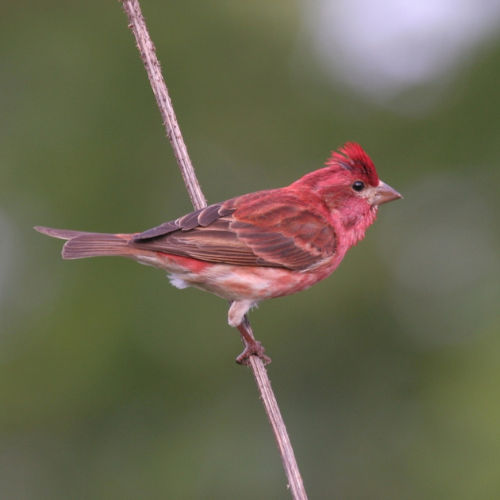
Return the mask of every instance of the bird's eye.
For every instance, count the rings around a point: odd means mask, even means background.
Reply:
[[[363,182],[358,180],[359,181],[355,181],[352,185],[352,189],[359,192],[360,191],[361,191],[364,189],[365,185]]]

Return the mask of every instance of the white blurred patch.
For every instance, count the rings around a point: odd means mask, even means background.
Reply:
[[[311,43],[324,67],[333,77],[341,79],[352,88],[379,102],[386,103],[402,92],[425,84],[436,83],[446,77],[450,77],[480,43],[497,32],[500,24],[500,0],[426,0],[412,1],[390,0],[302,0],[305,34],[304,39]]]
[[[168,277],[171,284],[173,286],[179,289],[184,289],[190,286],[184,279],[179,276],[174,274],[169,274]]]
[[[494,211],[488,204],[474,179],[464,179],[452,174],[439,174],[428,178],[404,193],[405,199],[393,210],[384,212],[380,217],[384,222],[378,235],[382,255],[387,261],[387,270],[393,273],[393,285],[390,295],[395,314],[399,319],[402,330],[424,342],[432,344],[453,343],[478,334],[497,319],[500,300],[500,265],[498,258],[496,223]]]

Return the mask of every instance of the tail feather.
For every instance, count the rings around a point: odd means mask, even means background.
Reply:
[[[103,233],[94,233],[79,231],[49,228],[47,227],[36,226],[35,229],[39,232],[60,239],[67,240],[62,249],[62,257],[65,259],[75,259],[100,256],[130,256],[131,250],[128,244],[129,239],[128,235],[123,235]]]
[[[46,235],[57,238],[67,240],[82,234],[89,234],[84,232],[80,231],[61,229],[57,229],[48,227],[40,226],[34,226],[34,229],[39,232]]]

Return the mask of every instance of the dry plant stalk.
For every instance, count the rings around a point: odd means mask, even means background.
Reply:
[[[122,4],[130,23],[129,25],[134,35],[159,108],[168,138],[171,144],[194,209],[200,209],[207,205],[206,201],[197,179],[182,136],[161,70],[154,46],[148,31],[138,0],[122,0]],[[307,500],[307,496],[290,440],[264,364],[258,356],[250,356],[249,365],[253,372],[260,394],[263,403],[277,442],[292,495],[295,500]],[[248,332],[253,338],[253,332],[247,319],[246,323]]]
[[[194,208],[200,209],[208,205],[196,176],[185,145],[161,70],[154,45],[150,37],[138,0],[121,0],[125,12],[129,20],[129,26],[133,33],[161,114],[167,136],[171,144],[185,184]],[[249,357],[249,365],[253,372],[267,415],[272,427],[288,480],[288,484],[294,500],[307,500],[307,496],[289,437],[263,361],[256,354]],[[253,334],[248,318],[245,318],[246,333],[253,338]],[[246,346],[246,341],[242,338]]]

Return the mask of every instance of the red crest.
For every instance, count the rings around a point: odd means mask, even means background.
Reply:
[[[329,166],[339,165],[344,168],[358,175],[368,182],[371,186],[378,186],[379,180],[374,163],[369,156],[359,144],[352,142],[347,142],[337,151],[333,151],[330,157],[325,164]]]

